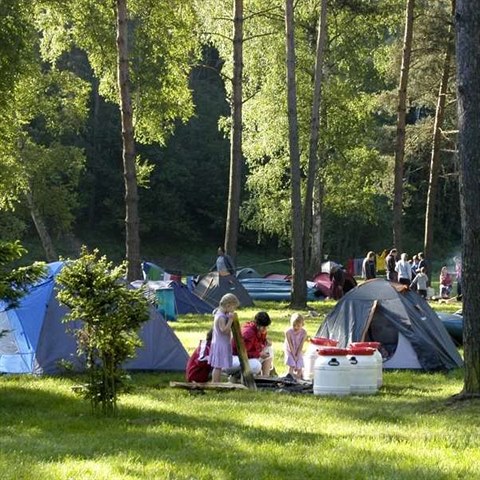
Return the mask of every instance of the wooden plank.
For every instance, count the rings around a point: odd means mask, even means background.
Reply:
[[[247,387],[241,384],[225,383],[217,383],[209,382],[205,383],[189,382],[178,382],[170,381],[170,387],[175,388],[180,388],[190,390],[247,390]]]
[[[232,324],[232,332],[234,340],[235,341],[240,362],[242,377],[243,384],[250,389],[255,390],[257,389],[254,377],[252,372],[248,361],[248,357],[243,339],[241,335],[241,331],[240,326],[237,315],[235,315]]]

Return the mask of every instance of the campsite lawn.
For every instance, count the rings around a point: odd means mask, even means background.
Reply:
[[[0,376],[0,476],[1,480],[38,479],[110,479],[276,479],[467,479],[480,478],[480,401],[451,402],[450,397],[462,389],[462,370],[448,373],[386,372],[384,386],[377,395],[336,398],[262,391],[242,391],[195,393],[169,387],[169,380],[183,380],[182,374],[133,374],[131,392],[120,397],[118,418],[105,418],[91,415],[88,403],[75,395],[71,388],[80,378],[63,377]],[[171,324],[188,350],[192,350],[209,327],[211,320],[208,316],[186,316]],[[280,374],[282,369],[281,341],[291,312],[282,304],[260,304],[272,315],[273,323],[270,333],[278,354],[275,363]],[[308,317],[307,328],[310,334],[316,333],[321,317]],[[322,303],[314,308],[324,314],[334,303]],[[240,321],[248,319],[256,310],[240,311]]]

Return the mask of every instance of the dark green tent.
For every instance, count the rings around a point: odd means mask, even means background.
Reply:
[[[383,368],[407,368],[422,369],[428,371],[447,370],[462,366],[463,362],[450,336],[434,310],[429,306],[428,302],[405,286],[382,279],[372,279],[356,287],[339,300],[333,311],[328,315],[323,324],[318,330],[316,337],[325,337],[338,340],[340,347],[347,347],[351,342],[376,341],[381,343],[384,360]]]

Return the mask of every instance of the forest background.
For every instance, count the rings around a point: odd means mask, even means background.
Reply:
[[[0,239],[21,240],[30,252],[22,261],[49,259],[40,238],[50,237],[54,255],[76,256],[82,244],[98,248],[114,260],[124,259],[125,209],[120,113],[112,84],[115,43],[114,8],[107,2],[16,1],[0,0],[1,125],[0,130]],[[228,196],[230,159],[231,58],[232,2],[175,0],[170,2],[130,1],[132,29],[137,29],[131,63],[134,106],[137,117],[137,171],[139,182],[139,210],[142,259],[186,273],[201,273],[213,263],[217,246],[223,245]],[[399,72],[402,54],[405,2],[398,0],[330,0],[321,112],[320,137],[321,164],[318,173],[322,186],[322,255],[344,262],[349,257],[363,257],[368,250],[379,252],[392,247],[392,213]],[[283,2],[246,1],[243,85],[243,165],[238,256],[240,266],[291,256],[290,189]],[[436,104],[446,51],[451,41],[451,1],[417,1],[407,102],[407,120],[403,183],[403,250],[412,254],[423,249],[426,208]],[[450,70],[440,155],[440,170],[434,221],[433,258],[448,263],[460,249],[460,220],[456,126],[455,71]],[[295,3],[299,142],[303,182],[307,179],[309,122],[320,2],[307,0]],[[151,56],[161,59],[156,69],[148,69]],[[267,269],[280,270],[282,263]]]

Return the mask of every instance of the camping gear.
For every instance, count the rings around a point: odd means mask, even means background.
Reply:
[[[243,268],[239,270],[237,270],[236,275],[237,279],[242,280],[242,279],[251,278],[261,278],[261,275],[255,270],[251,268]]]
[[[348,349],[349,355],[346,357],[349,359],[351,366],[351,381],[350,385],[352,394],[372,394],[376,393],[378,389],[377,382],[377,371],[378,373],[377,361],[374,355],[375,349],[370,347],[351,347]]]
[[[463,314],[462,310],[458,310],[458,311],[452,314],[445,312],[436,312],[441,321],[444,326],[456,345],[463,345]]]
[[[209,314],[212,312],[212,307],[198,297],[183,283],[175,281],[147,281],[146,283],[142,281],[135,281],[130,284],[135,288],[139,288],[143,286],[147,287],[149,292],[152,292],[153,300],[157,301],[158,297],[164,295],[171,296],[165,300],[161,297],[160,302],[170,302],[166,308],[168,312],[169,320],[175,320],[176,316],[190,313]],[[173,300],[170,293],[158,293],[163,289],[173,289]],[[173,314],[171,302],[173,301]]]
[[[168,321],[175,321],[176,317],[175,300],[174,291],[172,287],[162,287],[155,290],[157,308],[164,318]]]
[[[164,280],[169,281],[178,282],[176,283],[181,283],[182,279],[182,275],[181,271],[175,270],[170,270],[166,271],[164,276]]]
[[[349,347],[369,347],[374,349],[374,353],[373,355],[376,361],[377,367],[377,387],[380,388],[383,383],[383,358],[379,350],[382,345],[378,342],[352,342]]]
[[[217,272],[210,272],[200,278],[193,292],[196,295],[213,308],[217,308],[223,295],[230,293],[234,294],[239,299],[241,307],[253,306],[254,304],[252,299],[246,290],[234,275],[221,275]]]
[[[316,295],[319,296],[330,297],[332,292],[331,291],[332,280],[330,278],[330,273],[324,272],[323,271],[318,273],[314,276],[313,281],[315,283],[317,292]],[[354,277],[349,274],[348,272],[344,272],[345,282],[343,288],[343,292],[346,293],[356,287],[357,283]]]
[[[448,370],[462,366],[463,361],[444,326],[426,300],[402,285],[382,279],[372,279],[360,285],[346,294],[336,305],[317,332],[316,336],[338,339],[340,347],[345,347],[352,342],[367,341],[376,341],[381,343],[382,355],[385,359],[383,369],[407,368],[422,369],[426,371]]]
[[[164,280],[165,270],[153,263],[149,262],[142,262],[141,266],[143,274],[145,280],[156,281],[160,280]]]
[[[252,277],[250,278],[242,278],[239,280],[242,285],[247,291],[251,298],[255,300],[286,301],[291,301],[292,282],[288,279],[256,278]],[[315,282],[307,282],[307,301],[313,301],[319,298]]]
[[[0,338],[0,373],[13,373],[53,374],[62,372],[60,362],[69,361],[76,371],[84,368],[82,360],[76,354],[77,347],[75,338],[69,330],[81,326],[80,322],[63,323],[62,320],[68,312],[67,308],[60,304],[56,298],[55,279],[63,267],[63,262],[55,262],[47,265],[47,276],[29,289],[17,308],[9,308],[4,304],[0,306],[0,330],[7,330],[7,334]],[[150,310],[150,319],[142,325],[139,334],[144,345],[137,350],[137,355],[123,366],[127,369],[138,370],[185,371],[188,354],[170,327],[158,311],[153,306]]]
[[[303,377],[304,380],[311,381],[313,378],[314,370],[314,366],[315,362],[318,357],[318,351],[319,347],[324,346],[336,346],[338,342],[334,340],[325,338],[311,338],[309,344],[303,357],[304,362]]]
[[[351,391],[351,365],[349,359],[347,358],[348,350],[343,348],[331,347],[323,347],[318,350],[318,357],[315,362],[314,369],[313,391],[315,395],[349,395]]]

